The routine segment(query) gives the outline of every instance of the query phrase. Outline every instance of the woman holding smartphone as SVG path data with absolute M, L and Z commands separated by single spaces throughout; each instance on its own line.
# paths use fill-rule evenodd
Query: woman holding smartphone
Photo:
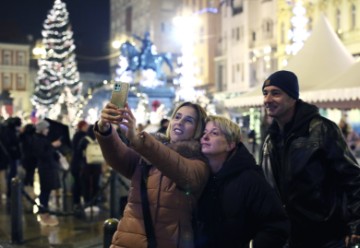
M 157 247 L 175 248 L 194 247 L 192 224 L 192 214 L 198 199 L 208 179 L 209 169 L 201 154 L 199 140 L 204 129 L 206 114 L 201 106 L 188 102 L 184 102 L 177 107 L 173 113 L 165 136 L 156 137 L 144 132 L 137 133 L 136 128 L 136 120 L 128 105 L 119 109 L 113 103 L 108 103 L 102 111 L 100 120 L 95 124 L 95 132 L 105 159 L 110 166 L 124 176 L 131 180 L 128 201 L 123 216 L 113 237 L 112 247 L 132 247 L 136 248 Z M 111 124 L 127 126 L 126 137 L 129 141 L 129 146 L 123 143 L 116 131 Z

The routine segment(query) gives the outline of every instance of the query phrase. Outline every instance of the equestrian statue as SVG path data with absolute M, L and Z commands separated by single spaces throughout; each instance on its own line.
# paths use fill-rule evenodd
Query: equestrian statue
M 139 71 L 151 69 L 151 70 L 155 71 L 158 79 L 164 79 L 165 75 L 162 68 L 164 63 L 169 67 L 170 71 L 173 71 L 171 53 L 156 53 L 153 48 L 154 48 L 153 42 L 150 40 L 150 36 L 149 32 L 145 32 L 144 37 L 142 38 L 136 35 L 133 35 L 134 38 L 142 42 L 142 46 L 140 51 L 129 41 L 124 42 L 120 47 L 120 51 L 121 55 L 127 59 L 128 65 L 125 71 L 130 71 L 134 72 Z

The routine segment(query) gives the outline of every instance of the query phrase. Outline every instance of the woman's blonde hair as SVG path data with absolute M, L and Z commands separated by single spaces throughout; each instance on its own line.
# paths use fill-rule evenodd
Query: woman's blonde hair
M 241 140 L 241 130 L 238 124 L 225 117 L 219 116 L 211 115 L 206 118 L 206 123 L 211 122 L 213 122 L 220 130 L 225 136 L 226 139 L 228 143 L 235 142 L 235 144 L 239 143 Z
M 195 110 L 197 117 L 196 123 L 196 127 L 193 139 L 198 140 L 200 139 L 203 133 L 205 126 L 205 120 L 207 116 L 207 114 L 203 107 L 202 107 L 198 104 L 190 102 L 183 102 L 176 107 L 171 116 L 170 124 L 171 122 L 171 121 L 174 117 L 179 109 L 182 107 L 187 106 L 191 107 Z M 166 131 L 166 134 L 167 138 L 170 138 L 171 125 L 169 125 Z

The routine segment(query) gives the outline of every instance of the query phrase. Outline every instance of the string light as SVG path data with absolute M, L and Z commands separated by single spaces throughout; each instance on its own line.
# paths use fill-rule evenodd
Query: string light
M 32 102 L 39 114 L 44 115 L 43 117 L 51 117 L 56 120 L 59 115 L 67 114 L 67 120 L 63 120 L 67 122 L 77 121 L 75 117 L 78 116 L 79 109 L 77 104 L 81 98 L 80 96 L 82 85 L 77 67 L 75 52 L 75 48 L 71 26 L 69 22 L 69 15 L 65 4 L 60 0 L 55 0 L 53 7 L 49 12 L 45 21 L 44 21 L 42 34 L 43 38 L 42 42 L 45 49 L 45 53 L 43 57 L 38 60 L 39 69 L 36 78 L 34 94 L 32 98 Z

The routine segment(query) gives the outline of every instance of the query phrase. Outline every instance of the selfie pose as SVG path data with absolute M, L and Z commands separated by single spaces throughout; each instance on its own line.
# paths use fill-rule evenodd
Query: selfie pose
M 113 103 L 108 103 L 102 111 L 100 120 L 96 123 L 95 128 L 96 137 L 101 147 L 106 163 L 131 181 L 127 204 L 124 211 L 123 216 L 112 239 L 112 247 L 130 247 L 137 248 L 160 247 L 173 248 L 194 247 L 193 232 L 191 223 L 193 210 L 208 178 L 209 170 L 201 154 L 199 139 L 204 129 L 206 113 L 200 106 L 189 102 L 185 102 L 179 105 L 175 110 L 170 120 L 165 139 L 161 140 L 145 132 L 137 133 L 136 128 L 136 120 L 128 105 L 119 109 Z M 129 147 L 121 140 L 116 130 L 111 124 L 124 126 L 128 129 L 125 133 L 126 137 L 129 142 Z

